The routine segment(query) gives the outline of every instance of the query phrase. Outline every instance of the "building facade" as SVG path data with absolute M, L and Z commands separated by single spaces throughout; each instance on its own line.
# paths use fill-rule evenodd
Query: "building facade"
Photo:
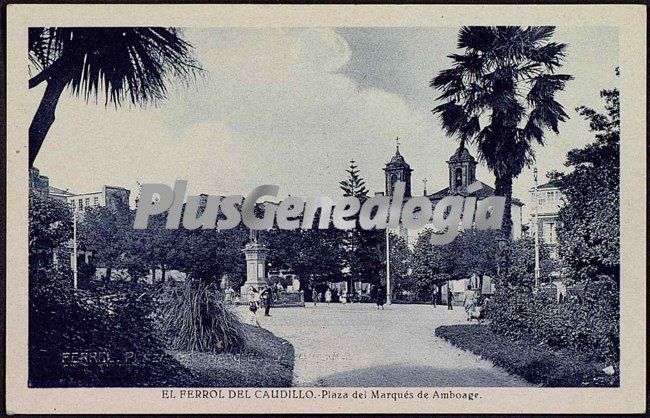
M 534 234 L 535 223 L 538 229 L 540 241 L 548 250 L 551 259 L 558 259 L 557 244 L 557 232 L 559 212 L 563 204 L 563 196 L 559 188 L 553 181 L 537 186 L 537 195 L 535 195 L 535 188 L 530 189 L 533 201 L 537 206 L 538 219 L 535 219 L 535 214 L 532 215 L 530 232 Z
M 425 194 L 434 206 L 445 197 L 454 195 L 471 196 L 481 200 L 494 195 L 496 189 L 480 181 L 481 188 L 472 192 L 467 191 L 468 186 L 476 182 L 476 170 L 477 162 L 467 148 L 459 147 L 447 162 L 448 168 L 448 187 L 431 194 Z M 395 184 L 398 180 L 406 183 L 405 194 L 405 201 L 412 196 L 411 185 L 411 175 L 413 171 L 400 152 L 398 144 L 395 154 L 385 166 L 384 170 L 386 183 L 385 190 L 385 195 L 392 196 Z M 512 239 L 521 239 L 522 231 L 523 202 L 513 196 L 511 210 L 513 226 L 512 231 Z M 421 230 L 406 230 L 400 227 L 399 233 L 410 245 L 414 245 Z
M 102 207 L 107 206 L 114 209 L 120 206 L 129 206 L 130 190 L 121 187 L 104 185 L 101 191 L 81 194 L 73 194 L 71 193 L 64 197 L 73 211 L 83 213 L 86 209 L 94 207 Z

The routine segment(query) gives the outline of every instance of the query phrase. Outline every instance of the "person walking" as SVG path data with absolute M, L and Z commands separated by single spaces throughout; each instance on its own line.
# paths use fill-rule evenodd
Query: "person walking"
M 380 310 L 378 309 L 384 310 L 384 306 L 386 299 L 386 294 L 383 287 L 381 287 L 381 286 L 377 288 L 376 293 L 376 299 L 377 309 Z
M 271 288 L 267 287 L 262 291 L 260 296 L 263 302 L 265 309 L 265 311 L 264 316 L 268 317 L 272 316 L 270 314 L 270 308 L 272 303 L 273 297 L 273 292 Z
M 447 309 L 449 310 L 453 310 L 453 304 L 452 304 L 454 297 L 449 284 L 447 286 Z
M 313 288 L 312 293 L 312 297 L 313 305 L 316 306 L 317 304 L 318 293 L 315 288 L 314 290 Z
M 467 320 L 470 321 L 471 319 L 471 315 L 472 311 L 476 305 L 476 292 L 473 290 L 471 285 L 468 285 L 467 289 L 464 295 L 464 306 L 467 316 Z
M 246 319 L 246 324 L 247 322 L 250 326 L 251 325 L 259 327 L 260 325 L 257 319 L 256 314 L 258 308 L 254 301 L 250 301 L 249 306 L 249 313 Z
M 325 300 L 327 304 L 328 305 L 329 305 L 332 299 L 332 293 L 329 287 L 325 293 Z
M 251 286 L 252 292 L 252 300 L 255 305 L 256 305 L 257 309 L 261 308 L 260 298 L 260 294 L 258 290 L 255 288 Z
M 229 306 L 232 305 L 232 297 L 230 291 L 230 289 L 226 289 L 223 294 L 224 294 L 224 303 Z
M 432 304 L 434 308 L 435 308 L 437 304 L 438 290 L 437 286 L 435 285 L 434 284 L 432 291 L 431 298 L 432 296 Z

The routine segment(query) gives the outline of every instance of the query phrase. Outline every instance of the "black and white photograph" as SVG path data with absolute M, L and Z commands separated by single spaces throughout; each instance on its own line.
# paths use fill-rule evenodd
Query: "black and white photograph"
M 621 27 L 598 22 L 531 25 L 479 25 L 469 24 L 393 25 L 204 25 L 61 25 L 24 27 L 18 70 L 29 84 L 21 87 L 21 106 L 13 109 L 27 121 L 26 144 L 6 152 L 21 158 L 28 198 L 22 210 L 28 254 L 25 270 L 26 390 L 131 388 L 133 397 L 146 387 L 162 405 L 207 398 L 216 409 L 221 401 L 320 402 L 335 411 L 339 402 L 391 402 L 394 408 L 417 402 L 430 409 L 477 408 L 490 389 L 526 390 L 531 400 L 546 388 L 583 390 L 596 399 L 601 388 L 620 389 L 623 383 L 645 385 L 643 377 L 626 378 L 622 352 L 623 304 L 637 313 L 636 323 L 645 325 L 645 301 L 636 307 L 622 299 L 621 286 L 637 283 L 645 294 L 645 284 L 622 261 L 622 152 L 644 154 L 643 141 L 621 123 L 627 71 Z M 645 188 L 645 164 L 631 181 L 640 194 Z

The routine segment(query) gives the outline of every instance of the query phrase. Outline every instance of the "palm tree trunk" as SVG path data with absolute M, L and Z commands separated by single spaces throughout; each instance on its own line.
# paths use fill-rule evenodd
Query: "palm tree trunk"
M 108 287 L 111 280 L 112 272 L 112 267 L 107 267 L 106 273 L 104 277 L 104 284 L 107 288 Z
M 47 134 L 55 119 L 55 113 L 58 102 L 61 95 L 64 90 L 67 83 L 64 78 L 52 78 L 48 80 L 46 88 L 38 108 L 31 123 L 29 130 L 29 167 L 32 167 L 44 141 Z
M 512 185 L 513 181 L 512 176 L 508 175 L 496 176 L 495 187 L 495 195 L 505 197 L 504 211 L 500 233 L 500 238 L 504 244 L 499 248 L 498 263 L 498 277 L 503 283 L 509 272 L 511 243 L 512 237 L 512 216 L 511 212 L 512 200 Z

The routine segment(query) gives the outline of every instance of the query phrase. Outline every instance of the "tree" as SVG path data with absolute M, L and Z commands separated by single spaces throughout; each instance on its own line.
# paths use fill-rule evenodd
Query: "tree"
M 577 108 L 577 112 L 590 122 L 590 130 L 595 132 L 595 141 L 581 149 L 574 149 L 568 153 L 565 165 L 574 169 L 568 173 L 551 173 L 551 177 L 556 181 L 564 196 L 565 205 L 560 209 L 558 235 L 558 252 L 566 265 L 569 278 L 576 281 L 592 280 L 600 275 L 610 276 L 617 284 L 620 279 L 620 128 L 620 106 L 618 89 L 600 91 L 605 101 L 605 115 L 585 106 Z
M 168 269 L 176 267 L 180 264 L 180 251 L 183 229 L 166 229 L 166 214 L 150 216 L 148 226 L 145 230 L 134 230 L 132 234 L 132 240 L 131 245 L 134 252 L 140 254 L 139 263 L 152 269 L 153 277 L 153 281 L 155 281 L 156 275 L 156 269 L 161 269 L 161 280 L 164 281 Z
M 89 207 L 84 213 L 83 221 L 79 223 L 79 236 L 81 244 L 88 250 L 92 251 L 93 257 L 101 265 L 106 268 L 105 283 L 109 283 L 112 276 L 113 269 L 123 269 L 133 267 L 134 257 L 138 263 L 142 254 L 133 250 L 132 241 L 134 213 L 125 205 L 118 205 L 114 207 Z
M 561 104 L 555 100 L 555 94 L 564 89 L 566 82 L 573 78 L 569 75 L 554 73 L 560 66 L 565 55 L 566 44 L 551 42 L 555 27 L 464 27 L 459 30 L 458 47 L 464 50 L 463 54 L 453 54 L 449 56 L 453 62 L 452 68 L 441 71 L 431 82 L 430 86 L 443 91 L 437 99 L 445 102 L 432 110 L 438 115 L 447 135 L 459 138 L 461 149 L 468 143 L 475 145 L 478 151 L 478 156 L 495 175 L 495 194 L 506 198 L 502 229 L 503 238 L 510 239 L 512 229 L 511 206 L 513 180 L 535 159 L 533 144 L 545 145 L 545 129 L 559 134 L 559 123 L 565 121 L 568 117 Z M 501 265 L 507 268 L 507 257 Z
M 349 290 L 353 291 L 355 282 L 364 282 L 374 284 L 379 284 L 385 262 L 383 253 L 385 249 L 384 232 L 379 230 L 363 230 L 359 224 L 358 213 L 354 218 L 356 223 L 354 228 L 346 231 L 342 241 L 343 252 L 342 259 L 342 267 L 346 269 L 349 282 Z M 356 165 L 353 159 L 347 171 L 349 177 L 339 183 L 344 197 L 356 197 L 362 205 L 368 198 L 368 191 Z
M 411 278 L 408 289 L 414 292 L 421 299 L 427 299 L 431 293 L 434 286 L 439 286 L 451 278 L 452 267 L 450 258 L 444 256 L 444 246 L 431 245 L 430 238 L 433 231 L 430 229 L 424 229 L 418 236 L 414 249 L 411 263 L 412 267 Z
M 167 96 L 167 79 L 173 76 L 186 80 L 200 70 L 194 59 L 191 45 L 182 39 L 178 29 L 155 27 L 108 28 L 104 27 L 50 27 L 50 28 L 29 28 L 29 57 L 34 69 L 39 72 L 28 81 L 30 90 L 46 81 L 47 86 L 29 129 L 29 166 L 32 166 L 49 130 L 55 119 L 56 109 L 60 96 L 68 85 L 76 96 L 82 96 L 88 102 L 93 96 L 96 102 L 101 91 L 105 96 L 105 105 L 112 103 L 117 107 L 126 101 L 142 105 L 150 103 L 155 104 Z
M 391 290 L 393 293 L 400 289 L 408 290 L 411 284 L 409 268 L 410 268 L 412 253 L 405 239 L 398 235 L 391 232 L 389 235 L 390 271 L 392 286 Z M 382 276 L 382 283 L 385 283 L 385 273 Z
M 54 250 L 61 245 L 72 239 L 72 213 L 66 204 L 57 200 L 49 198 L 41 198 L 30 192 L 29 201 L 29 226 L 28 231 L 29 243 L 28 247 L 29 251 L 29 267 L 30 273 L 41 267 L 49 266 L 52 260 Z
M 300 278 L 302 288 L 329 281 L 334 282 L 341 281 L 341 244 L 342 232 L 333 228 L 302 230 L 304 229 L 284 230 L 274 228 L 265 234 L 264 239 L 269 249 L 268 261 L 273 266 L 280 267 L 287 266 Z
M 479 276 L 488 275 L 494 277 L 496 273 L 498 250 L 497 241 L 495 231 L 471 229 L 473 230 L 462 231 L 452 243 L 442 247 L 445 257 L 449 258 L 448 262 L 451 267 L 451 273 L 455 279 L 468 278 L 475 274 Z
M 224 275 L 228 275 L 232 280 L 233 288 L 245 281 L 245 258 L 242 251 L 248 239 L 248 229 L 240 224 L 235 228 L 227 230 L 219 230 L 213 229 L 183 230 L 179 246 L 180 269 L 185 272 L 191 277 L 199 279 L 206 283 L 217 283 Z

